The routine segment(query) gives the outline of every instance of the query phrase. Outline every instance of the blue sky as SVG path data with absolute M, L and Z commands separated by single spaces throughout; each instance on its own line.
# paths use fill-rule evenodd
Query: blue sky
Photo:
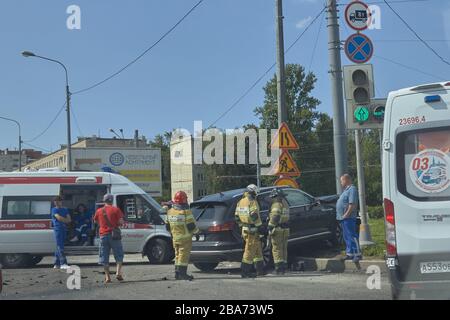
M 192 130 L 194 120 L 203 120 L 205 127 L 212 122 L 244 92 L 275 60 L 275 29 L 274 0 L 207 0 L 170 35 L 141 60 L 116 78 L 88 92 L 73 96 L 72 104 L 81 132 L 73 121 L 72 136 L 99 134 L 104 137 L 112 137 L 107 128 L 123 128 L 127 136 L 132 137 L 135 128 L 148 137 L 178 127 L 182 127 Z M 64 103 L 64 73 L 57 65 L 36 59 L 22 57 L 19 52 L 27 50 L 63 61 L 69 67 L 71 90 L 76 91 L 103 79 L 129 62 L 157 39 L 181 17 L 198 0 L 40 0 L 2 0 L 0 15 L 0 38 L 2 42 L 0 53 L 0 115 L 17 119 L 22 123 L 24 140 L 30 140 L 44 129 Z M 375 44 L 374 64 L 377 96 L 384 97 L 391 90 L 422 83 L 449 79 L 450 67 L 444 64 L 419 42 L 410 40 L 415 38 L 385 5 L 381 5 L 381 30 L 366 31 Z M 319 110 L 330 113 L 330 107 L 326 21 L 322 15 L 323 22 L 320 34 L 318 20 L 286 57 L 286 63 L 300 63 L 317 75 L 318 80 L 314 95 L 322 101 Z M 418 2 L 392 4 L 425 40 L 450 40 L 450 0 L 430 0 Z M 285 30 L 286 48 L 296 38 L 307 24 L 323 7 L 324 0 L 284 0 Z M 257 121 L 252 110 L 263 102 L 263 85 L 274 74 L 271 73 L 230 113 L 217 124 L 220 128 L 231 128 Z M 65 115 L 63 112 L 47 133 L 31 143 L 48 150 L 56 150 L 65 140 Z M 16 129 L 11 123 L 0 121 L 0 148 L 16 148 Z M 81 7 L 81 30 L 68 30 L 66 26 L 67 7 L 73 3 Z M 450 59 L 450 41 L 431 41 L 431 45 L 445 58 Z M 341 39 L 345 40 L 351 32 L 341 17 Z M 428 75 L 389 62 L 379 57 L 389 59 L 420 70 Z M 318 45 L 313 53 L 313 47 L 318 36 Z M 349 64 L 343 53 L 343 64 Z

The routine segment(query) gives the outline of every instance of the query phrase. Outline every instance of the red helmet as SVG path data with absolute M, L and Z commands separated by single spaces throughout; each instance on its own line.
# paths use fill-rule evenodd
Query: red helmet
M 186 204 L 188 203 L 187 194 L 183 191 L 179 191 L 174 195 L 173 202 L 176 204 Z

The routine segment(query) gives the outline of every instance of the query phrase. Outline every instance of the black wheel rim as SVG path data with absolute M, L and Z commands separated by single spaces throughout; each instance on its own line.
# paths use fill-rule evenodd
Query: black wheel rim
M 163 253 L 163 248 L 161 246 L 157 245 L 155 245 L 154 247 L 153 245 L 151 252 L 152 256 L 156 259 L 160 259 L 162 257 Z

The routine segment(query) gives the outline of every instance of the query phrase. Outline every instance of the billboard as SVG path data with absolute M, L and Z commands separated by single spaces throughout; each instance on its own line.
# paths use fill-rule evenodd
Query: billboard
M 72 169 L 79 171 L 102 171 L 116 173 L 123 175 L 132 181 L 152 196 L 158 197 L 162 196 L 161 156 L 161 149 L 114 148 L 72 148 Z

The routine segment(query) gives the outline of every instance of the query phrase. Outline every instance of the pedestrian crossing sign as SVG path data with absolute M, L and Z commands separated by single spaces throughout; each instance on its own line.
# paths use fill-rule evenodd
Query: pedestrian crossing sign
M 287 150 L 283 150 L 283 151 L 278 159 L 272 168 L 271 173 L 272 175 L 287 176 L 300 176 L 300 171 L 295 163 L 295 162 L 292 157 L 288 152 Z
M 278 148 L 281 149 L 291 150 L 295 150 L 299 149 L 299 146 L 288 126 L 287 124 L 283 122 L 281 126 L 278 130 L 273 139 L 271 145 L 272 149 Z

